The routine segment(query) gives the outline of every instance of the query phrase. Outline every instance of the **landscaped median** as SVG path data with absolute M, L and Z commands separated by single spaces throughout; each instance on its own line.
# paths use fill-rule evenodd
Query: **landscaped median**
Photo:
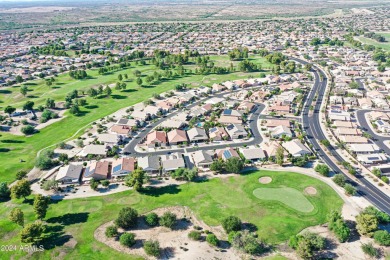
M 45 220 L 48 225 L 57 230 L 50 240 L 50 244 L 56 244 L 54 249 L 35 253 L 37 257 L 48 258 L 67 252 L 69 258 L 99 258 L 129 259 L 129 255 L 119 252 L 95 240 L 94 233 L 97 228 L 108 221 L 113 220 L 117 217 L 119 210 L 124 207 L 133 207 L 141 214 L 160 208 L 174 206 L 188 206 L 194 213 L 198 219 L 211 226 L 218 226 L 224 218 L 232 215 L 240 218 L 244 222 L 256 225 L 258 236 L 269 244 L 278 244 L 288 240 L 290 236 L 297 234 L 306 227 L 326 223 L 326 215 L 332 210 L 340 210 L 343 203 L 341 199 L 331 187 L 316 179 L 296 173 L 279 171 L 253 171 L 242 175 L 228 176 L 221 176 L 217 178 L 184 184 L 179 186 L 173 185 L 157 188 L 147 188 L 139 193 L 132 191 L 127 191 L 106 196 L 81 199 L 59 201 L 49 207 Z M 8 220 L 9 208 L 19 207 L 24 213 L 26 224 L 35 221 L 33 207 L 28 203 L 23 203 L 21 199 L 17 201 L 6 202 L 0 210 L 0 226 L 8 228 L 0 230 L 1 244 L 20 244 L 20 227 Z M 273 189 L 282 196 L 289 196 L 289 201 L 283 201 L 279 198 L 265 198 L 253 195 L 255 190 L 261 188 Z M 3 252 L 3 257 L 8 259 L 11 255 L 15 257 L 26 255 L 26 252 L 19 251 L 15 252 Z M 294 205 L 298 205 L 303 200 L 313 208 L 297 209 Z M 273 180 L 267 184 L 260 183 L 259 178 L 269 176 Z M 310 186 L 317 190 L 317 194 L 309 194 L 304 190 Z M 291 190 L 296 196 L 290 196 Z

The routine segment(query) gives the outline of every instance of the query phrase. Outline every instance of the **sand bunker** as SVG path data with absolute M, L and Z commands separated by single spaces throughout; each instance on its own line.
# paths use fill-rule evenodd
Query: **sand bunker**
M 309 195 L 316 195 L 317 193 L 317 192 L 316 188 L 312 187 L 309 187 L 305 188 L 305 193 L 307 193 Z
M 259 178 L 259 182 L 262 184 L 268 184 L 272 182 L 272 178 L 267 176 Z

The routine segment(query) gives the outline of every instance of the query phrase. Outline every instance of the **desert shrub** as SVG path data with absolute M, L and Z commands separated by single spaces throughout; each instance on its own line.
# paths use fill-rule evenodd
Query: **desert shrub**
M 105 231 L 106 238 L 107 237 L 116 237 L 118 234 L 117 227 L 114 225 L 110 225 L 112 226 L 108 226 Z
M 162 226 L 169 228 L 173 228 L 173 227 L 176 223 L 177 218 L 175 214 L 170 212 L 166 212 L 160 217 L 159 224 Z
M 206 240 L 209 244 L 214 246 L 218 246 L 219 242 L 218 238 L 213 234 L 211 233 L 207 235 Z
M 154 226 L 158 225 L 159 221 L 159 218 L 157 214 L 152 212 L 152 213 L 147 214 L 145 217 L 145 222 L 150 226 Z
M 119 240 L 121 245 L 129 247 L 133 246 L 136 243 L 135 238 L 135 234 L 131 233 L 123 233 L 120 237 L 120 239 Z
M 198 241 L 201 239 L 201 233 L 198 231 L 191 231 L 188 235 L 188 236 L 191 240 Z
M 143 247 L 145 251 L 146 254 L 150 256 L 158 257 L 160 254 L 160 249 L 159 242 L 157 241 L 149 240 L 144 242 Z

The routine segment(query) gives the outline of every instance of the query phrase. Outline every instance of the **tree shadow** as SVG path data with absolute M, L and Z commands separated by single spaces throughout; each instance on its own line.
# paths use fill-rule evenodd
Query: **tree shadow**
M 0 153 L 6 153 L 12 150 L 8 148 L 0 148 Z
M 52 249 L 56 247 L 62 246 L 72 238 L 73 238 L 71 235 L 65 234 L 63 230 L 65 226 L 57 225 L 47 225 L 45 228 L 45 233 L 44 238 L 41 244 L 46 249 Z
M 56 223 L 64 225 L 70 225 L 74 224 L 83 223 L 87 222 L 89 215 L 89 213 L 87 212 L 83 212 L 79 213 L 67 213 L 61 216 L 55 217 L 53 217 L 47 220 L 48 223 Z
M 38 83 L 28 82 L 26 83 L 24 83 L 24 85 L 29 86 L 36 86 L 37 84 Z
M 53 86 L 52 89 L 58 89 L 62 87 L 59 86 Z
M 7 90 L 0 90 L 0 94 L 11 94 L 12 92 L 13 91 Z
M 128 98 L 126 97 L 128 96 L 113 94 L 115 95 L 112 95 L 110 96 L 114 99 L 119 99 L 120 100 Z
M 98 105 L 88 105 L 84 106 L 86 109 L 95 109 L 99 107 Z
M 158 197 L 165 194 L 178 194 L 181 190 L 179 186 L 177 185 L 168 185 L 170 186 L 158 187 L 160 188 L 151 187 L 147 187 L 139 192 L 145 195 L 156 197 Z
M 80 117 L 84 116 L 89 113 L 89 111 L 81 111 L 75 116 Z
M 142 85 L 142 88 L 155 88 L 155 86 L 151 85 Z
M 121 91 L 122 92 L 129 93 L 138 91 L 135 89 L 126 89 Z
M 38 96 L 34 95 L 27 95 L 27 98 L 38 98 Z
M 0 142 L 5 143 L 23 143 L 26 141 L 19 140 L 5 139 L 6 140 L 1 140 Z
M 258 231 L 258 227 L 255 225 L 251 223 L 243 223 L 242 225 L 242 229 L 244 230 L 248 230 L 250 232 L 256 232 Z

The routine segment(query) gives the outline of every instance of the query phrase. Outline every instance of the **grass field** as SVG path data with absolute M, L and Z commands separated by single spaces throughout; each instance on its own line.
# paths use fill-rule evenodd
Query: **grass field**
M 295 173 L 287 172 L 255 171 L 239 176 L 224 178 L 216 178 L 206 181 L 181 185 L 148 190 L 141 194 L 130 191 L 101 197 L 60 201 L 50 206 L 45 220 L 58 230 L 58 237 L 52 238 L 51 243 L 58 245 L 54 249 L 32 255 L 37 259 L 52 259 L 66 252 L 69 259 L 129 259 L 127 255 L 120 254 L 94 239 L 93 234 L 97 227 L 115 218 L 122 207 L 129 206 L 136 208 L 141 214 L 156 208 L 176 205 L 189 206 L 200 219 L 211 225 L 220 225 L 221 220 L 230 215 L 236 215 L 244 221 L 256 225 L 258 235 L 268 243 L 277 244 L 286 240 L 306 227 L 324 223 L 326 219 L 326 215 L 331 209 L 340 210 L 343 202 L 330 187 L 316 179 Z M 306 198 L 315 208 L 309 213 L 305 213 L 295 210 L 288 206 L 272 201 L 259 199 L 252 194 L 254 190 L 263 186 L 257 180 L 262 176 L 269 176 L 274 180 L 266 186 L 271 188 L 286 187 L 301 191 L 310 186 L 315 187 L 318 192 L 316 196 L 307 196 Z M 19 245 L 19 236 L 20 228 L 9 221 L 7 216 L 12 207 L 20 207 L 24 212 L 28 223 L 33 221 L 34 217 L 31 205 L 21 201 L 3 203 L 0 209 L 0 240 L 2 244 L 14 244 Z M 4 252 L 3 259 L 9 259 L 12 254 L 17 255 L 16 259 L 22 257 L 26 253 L 18 252 Z M 66 235 L 72 236 L 77 243 L 75 247 L 63 246 L 69 239 Z
M 254 196 L 262 200 L 268 200 L 281 203 L 292 208 L 293 209 L 302 212 L 308 213 L 312 211 L 314 207 L 310 202 L 303 194 L 303 190 L 299 191 L 295 189 L 287 187 L 281 187 L 279 188 L 258 188 L 253 191 Z
M 376 33 L 385 37 L 386 38 L 386 42 L 382 43 L 376 41 L 376 40 L 368 38 L 362 36 L 356 37 L 356 38 L 364 44 L 368 44 L 372 45 L 376 47 L 380 47 L 387 51 L 390 51 L 390 33 Z
M 210 85 L 214 83 L 229 80 L 259 76 L 259 73 L 249 73 L 236 72 L 224 75 L 218 75 L 214 74 L 205 76 L 201 75 L 188 75 L 174 79 L 161 82 L 160 84 L 141 87 L 136 86 L 136 83 L 130 80 L 127 83 L 127 89 L 124 91 L 113 90 L 113 95 L 109 98 L 94 99 L 87 97 L 88 106 L 82 108 L 82 116 L 73 116 L 66 112 L 66 118 L 43 129 L 38 133 L 28 137 L 15 136 L 5 132 L 0 132 L 0 182 L 5 181 L 9 182 L 14 180 L 17 171 L 23 169 L 27 170 L 32 168 L 34 164 L 34 160 L 38 151 L 46 147 L 60 142 L 72 136 L 81 128 L 92 122 L 110 114 L 120 109 L 143 101 L 151 97 L 155 93 L 161 93 L 172 89 L 178 84 L 183 83 L 187 83 L 190 87 L 196 85 Z M 97 86 L 101 84 L 108 84 L 116 82 L 119 74 L 128 73 L 129 77 L 133 77 L 132 72 L 136 69 L 140 70 L 144 76 L 152 73 L 157 69 L 152 65 L 147 65 L 143 66 L 139 66 L 106 75 L 98 75 L 97 70 L 92 70 L 87 73 L 93 78 L 84 80 L 75 80 L 71 78 L 66 74 L 60 75 L 56 80 L 54 86 L 59 86 L 59 88 L 54 88 L 49 87 L 41 80 L 28 82 L 30 91 L 27 97 L 23 97 L 20 93 L 19 87 L 6 88 L 1 95 L 0 108 L 2 110 L 6 106 L 11 104 L 16 107 L 20 107 L 28 100 L 34 101 L 36 105 L 44 104 L 45 100 L 49 97 L 58 101 L 63 101 L 66 95 L 73 90 L 86 90 L 93 86 Z M 258 56 L 253 56 L 252 59 L 264 68 L 271 66 L 265 59 Z M 221 63 L 228 63 L 228 56 L 219 57 L 213 56 L 216 66 L 220 66 Z M 21 163 L 21 160 L 26 161 Z

